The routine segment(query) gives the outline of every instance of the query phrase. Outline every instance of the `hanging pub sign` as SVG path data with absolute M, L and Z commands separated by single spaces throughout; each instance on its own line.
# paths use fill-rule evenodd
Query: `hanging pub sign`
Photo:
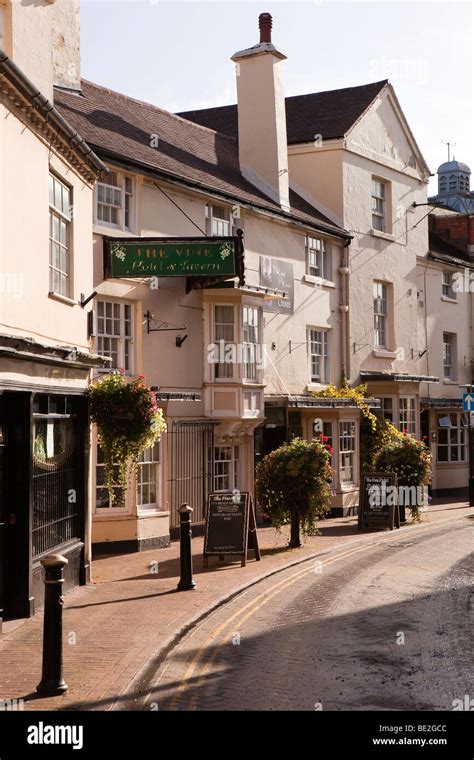
M 242 235 L 225 237 L 155 238 L 140 237 L 136 238 L 116 238 L 108 237 L 104 239 L 104 270 L 107 278 L 116 278 L 173 277 L 179 276 L 190 277 L 231 277 L 243 274 L 243 250 Z
M 224 559 L 225 555 L 240 555 L 242 567 L 246 565 L 247 553 L 249 548 L 254 550 L 256 560 L 260 560 L 260 554 L 253 501 L 250 493 L 236 490 L 232 493 L 209 493 L 203 556 L 203 566 L 208 567 L 208 556 L 219 556 L 220 559 Z
M 398 495 L 398 483 L 396 475 L 388 473 L 363 473 L 361 477 L 358 518 L 358 528 L 369 527 L 389 528 L 393 530 L 394 526 L 400 529 L 400 521 Z

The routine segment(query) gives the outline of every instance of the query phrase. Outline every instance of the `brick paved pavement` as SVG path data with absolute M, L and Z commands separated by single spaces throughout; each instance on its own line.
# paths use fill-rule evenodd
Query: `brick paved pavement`
M 75 590 L 66 597 L 64 612 L 64 670 L 69 689 L 63 696 L 37 699 L 35 691 L 41 672 L 42 614 L 15 626 L 8 624 L 0 639 L 0 700 L 24 698 L 26 709 L 133 709 L 134 703 L 126 693 L 132 682 L 138 682 L 149 665 L 155 668 L 160 656 L 192 622 L 220 603 L 260 577 L 316 554 L 327 552 L 348 542 L 373 540 L 374 532 L 358 532 L 355 518 L 341 518 L 322 521 L 320 536 L 309 538 L 301 549 L 287 549 L 288 534 L 265 528 L 259 531 L 262 554 L 262 562 L 250 560 L 244 569 L 238 564 L 220 564 L 211 558 L 207 571 L 202 568 L 202 538 L 193 538 L 194 569 L 197 586 L 196 591 L 176 592 L 179 570 L 179 544 L 175 541 L 170 548 L 133 554 L 100 558 L 93 562 L 93 584 Z M 407 525 L 403 531 L 422 530 L 432 523 L 459 518 L 472 512 L 466 502 L 433 506 L 420 527 Z M 158 573 L 152 573 L 154 562 L 158 562 Z

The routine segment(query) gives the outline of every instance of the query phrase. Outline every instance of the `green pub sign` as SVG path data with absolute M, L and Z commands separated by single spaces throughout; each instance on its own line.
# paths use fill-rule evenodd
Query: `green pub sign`
M 106 277 L 114 278 L 173 277 L 177 276 L 192 277 L 230 277 L 240 274 L 242 255 L 242 243 L 240 237 L 201 237 L 197 238 L 106 238 L 104 248 Z

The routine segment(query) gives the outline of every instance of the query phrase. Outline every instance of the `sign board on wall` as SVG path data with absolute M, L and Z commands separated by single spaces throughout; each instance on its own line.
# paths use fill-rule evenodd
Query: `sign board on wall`
M 292 314 L 294 310 L 294 278 L 293 263 L 266 256 L 260 256 L 260 286 L 286 293 L 284 298 L 277 298 L 270 300 L 265 300 L 263 310 L 271 312 Z
M 241 274 L 243 245 L 240 237 L 201 237 L 199 238 L 106 238 L 104 242 L 104 267 L 106 276 L 110 278 L 127 278 L 193 276 L 206 277 L 233 276 Z

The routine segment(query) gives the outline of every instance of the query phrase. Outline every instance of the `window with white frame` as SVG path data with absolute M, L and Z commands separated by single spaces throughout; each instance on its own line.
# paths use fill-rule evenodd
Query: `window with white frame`
M 122 229 L 131 230 L 133 227 L 133 211 L 134 183 L 132 177 L 115 172 L 111 172 L 107 177 L 105 181 L 97 183 L 96 196 L 96 211 L 97 223 Z
M 449 380 L 454 379 L 455 372 L 454 365 L 455 343 L 455 335 L 451 333 L 443 333 L 443 371 L 444 379 Z
M 330 281 L 332 277 L 330 251 L 328 246 L 325 240 L 308 236 L 307 241 L 307 274 L 314 276 L 323 278 Z
M 257 308 L 244 305 L 242 308 L 242 328 L 243 332 L 242 336 L 243 352 L 243 377 L 247 379 L 257 380 L 258 376 L 260 343 L 259 332 L 259 309 Z
M 389 421 L 393 423 L 394 418 L 393 413 L 393 397 L 379 397 L 381 407 L 380 405 L 381 414 L 382 418 Z
M 339 452 L 340 480 L 341 484 L 346 484 L 355 483 L 356 474 L 355 469 L 356 439 L 356 426 L 354 421 L 339 421 Z
M 219 492 L 230 492 L 239 487 L 239 476 L 240 446 L 225 445 L 227 446 L 218 446 L 214 447 L 214 491 Z
M 372 178 L 372 228 L 377 231 L 386 232 L 387 228 L 386 209 L 387 183 L 384 182 L 378 179 Z
M 411 435 L 416 435 L 416 405 L 414 397 L 399 397 L 399 430 L 407 433 Z
M 232 229 L 230 209 L 223 206 L 212 204 L 208 204 L 206 207 L 206 231 L 208 236 L 224 237 L 232 235 L 231 229 Z
M 71 296 L 70 279 L 72 269 L 71 262 L 71 243 L 72 239 L 71 230 L 72 211 L 71 198 L 71 189 L 62 182 L 55 175 L 49 174 L 49 208 L 50 274 L 49 288 L 50 292 L 67 297 Z
M 217 379 L 228 379 L 234 377 L 235 352 L 236 343 L 235 332 L 235 307 L 232 305 L 214 305 L 214 344 L 217 355 L 217 360 L 214 365 L 214 377 Z
M 96 337 L 97 353 L 112 358 L 111 366 L 107 367 L 107 371 L 115 369 L 122 369 L 127 373 L 133 373 L 133 308 L 131 304 L 116 301 L 98 300 L 95 307 L 96 319 Z
M 387 348 L 388 332 L 388 291 L 386 283 L 374 281 L 373 286 L 374 331 L 374 346 L 377 348 Z
M 155 511 L 160 509 L 160 481 L 159 477 L 160 469 L 160 442 L 156 442 L 153 447 L 147 449 L 141 453 L 138 464 L 137 471 L 136 485 L 137 491 L 137 506 L 140 511 Z
M 466 414 L 458 412 L 450 413 L 438 414 L 437 427 L 437 461 L 446 463 L 455 462 L 466 462 L 468 455 L 468 442 L 467 438 L 468 422 L 468 418 Z
M 98 443 L 96 446 L 96 501 L 96 511 L 125 509 L 126 493 L 124 488 L 117 486 L 112 487 L 113 499 L 110 495 L 109 490 L 104 484 L 105 480 L 105 471 L 104 454 L 102 449 Z M 114 467 L 116 476 L 118 476 L 118 466 Z
M 453 289 L 453 276 L 452 272 L 443 271 L 442 276 L 442 294 L 443 296 L 451 299 L 455 299 L 456 297 L 455 291 Z
M 308 343 L 310 382 L 321 383 L 329 383 L 329 338 L 328 331 L 314 328 L 309 328 L 308 333 Z

